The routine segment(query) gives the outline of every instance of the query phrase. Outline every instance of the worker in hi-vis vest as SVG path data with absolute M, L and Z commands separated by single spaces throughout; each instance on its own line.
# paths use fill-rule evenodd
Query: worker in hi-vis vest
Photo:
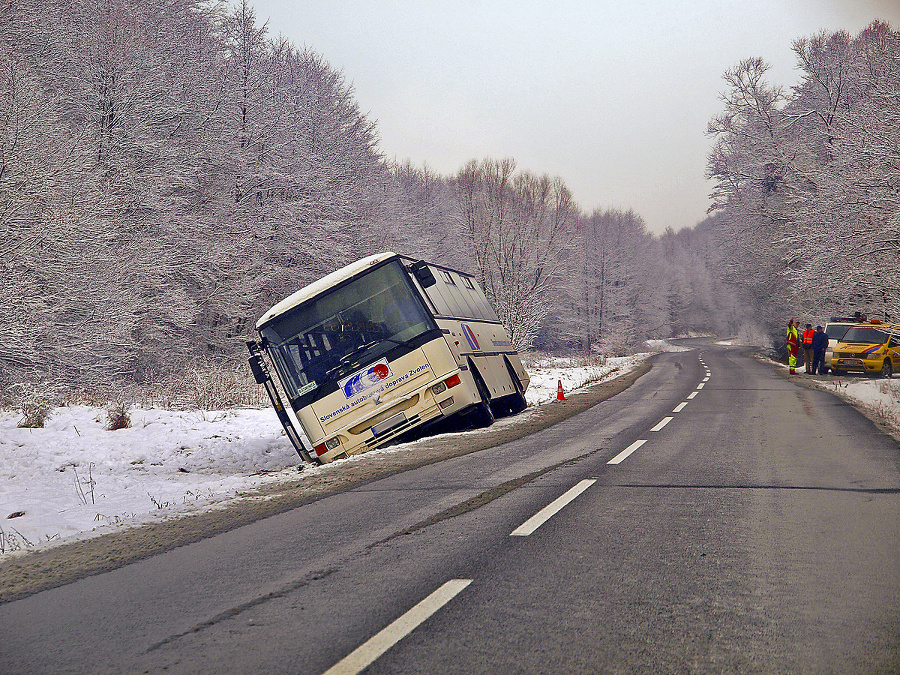
M 802 334 L 801 342 L 804 355 L 804 359 L 805 369 L 807 374 L 814 374 L 812 370 L 812 365 L 814 356 L 813 349 L 813 344 L 815 332 L 811 324 L 806 324 L 806 327 Z
M 791 375 L 796 373 L 797 357 L 799 350 L 799 340 L 798 327 L 799 321 L 792 319 L 789 322 L 787 330 L 787 345 L 789 353 L 788 360 Z

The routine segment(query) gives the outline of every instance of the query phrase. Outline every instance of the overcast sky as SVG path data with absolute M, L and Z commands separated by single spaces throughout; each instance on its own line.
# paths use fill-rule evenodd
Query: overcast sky
M 638 212 L 653 232 L 693 226 L 705 217 L 710 186 L 703 176 L 710 140 L 704 133 L 709 119 L 720 111 L 723 72 L 746 57 L 761 56 L 772 65 L 769 81 L 789 87 L 798 82 L 791 42 L 824 29 L 857 33 L 877 17 L 900 28 L 900 0 L 345 0 L 250 0 L 260 24 L 268 22 L 270 38 L 281 35 L 320 54 L 352 84 L 362 111 L 377 122 L 384 155 L 451 175 L 470 159 L 512 157 L 519 168 L 563 178 L 583 212 L 614 207 Z

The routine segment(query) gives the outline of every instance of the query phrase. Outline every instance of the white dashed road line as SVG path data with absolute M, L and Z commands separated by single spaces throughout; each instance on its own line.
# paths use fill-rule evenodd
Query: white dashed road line
M 473 579 L 454 579 L 447 582 L 381 631 L 325 672 L 324 675 L 355 675 L 366 668 L 395 644 L 405 637 L 470 584 Z
M 595 479 L 587 479 L 582 481 L 552 502 L 526 521 L 512 532 L 510 536 L 527 536 L 531 534 L 565 506 L 572 501 L 591 485 L 595 482 Z
M 642 439 L 634 442 L 624 450 L 606 463 L 609 464 L 619 464 L 631 454 L 645 443 L 646 443 L 646 439 Z
M 650 430 L 651 432 L 655 432 L 659 431 L 667 425 L 674 417 L 668 416 L 662 419 L 659 423 Z
M 451 600 L 471 583 L 473 579 L 454 579 L 447 582 L 404 614 L 326 671 L 323 675 L 357 675 Z M 531 534 L 594 483 L 596 479 L 587 479 L 581 481 L 512 531 L 510 536 L 527 536 Z M 621 462 L 646 443 L 646 438 L 634 442 L 607 463 L 615 465 Z M 706 377 L 686 399 L 692 400 L 710 378 L 710 372 L 704 361 L 700 359 L 706 370 Z M 650 430 L 654 432 L 660 431 L 674 418 L 668 415 Z M 687 400 L 675 406 L 672 412 L 679 413 L 689 404 Z

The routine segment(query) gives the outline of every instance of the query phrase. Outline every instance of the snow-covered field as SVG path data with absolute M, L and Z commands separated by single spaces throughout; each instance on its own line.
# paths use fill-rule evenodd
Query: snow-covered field
M 54 409 L 43 429 L 17 428 L 22 414 L 0 410 L 0 555 L 52 546 L 74 538 L 100 535 L 112 528 L 139 524 L 225 504 L 258 487 L 275 482 L 298 479 L 314 481 L 323 472 L 340 470 L 341 461 L 322 466 L 306 467 L 298 477 L 299 458 L 284 434 L 273 410 L 244 408 L 219 411 L 130 410 L 131 427 L 108 432 L 108 412 L 102 408 L 75 406 Z M 535 359 L 527 364 L 532 381 L 525 395 L 532 406 L 555 401 L 558 381 L 562 381 L 565 392 L 627 372 L 650 354 L 608 360 L 602 365 L 586 365 L 569 359 L 551 358 Z M 343 461 L 361 461 L 375 453 L 396 452 L 401 446 L 394 446 Z
M 131 427 L 107 432 L 108 417 L 106 409 L 77 406 L 54 409 L 43 429 L 18 429 L 21 414 L 0 410 L 0 556 L 57 545 L 67 540 L 100 535 L 113 528 L 140 524 L 226 504 L 255 488 L 286 480 L 314 481 L 325 472 L 341 470 L 342 461 L 363 461 L 372 454 L 396 452 L 400 445 L 323 466 L 308 467 L 298 475 L 300 461 L 270 408 L 180 412 L 155 409 L 130 411 Z M 593 364 L 574 359 L 531 357 L 526 363 L 532 380 L 526 395 L 530 405 L 553 404 L 560 380 L 567 395 L 580 387 L 624 374 L 650 355 L 646 353 Z M 861 378 L 841 378 L 830 385 L 836 393 L 863 406 L 889 424 L 897 422 L 900 409 L 900 380 L 880 381 Z M 657 341 L 649 346 L 653 351 L 684 349 Z

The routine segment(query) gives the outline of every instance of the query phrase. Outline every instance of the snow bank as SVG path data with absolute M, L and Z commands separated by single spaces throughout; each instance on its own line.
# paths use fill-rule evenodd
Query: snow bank
M 654 352 L 678 352 L 691 351 L 693 348 L 676 345 L 674 345 L 665 340 L 648 340 L 644 343 L 648 346 L 648 348 Z
M 843 377 L 834 381 L 832 385 L 834 393 L 867 411 L 870 416 L 889 427 L 896 434 L 900 434 L 900 380 L 894 379 L 871 380 L 860 377 L 859 379 Z
M 613 357 L 606 359 L 604 363 L 592 365 L 580 363 L 584 359 L 546 356 L 526 358 L 525 365 L 531 379 L 526 395 L 529 405 L 537 405 L 556 400 L 560 381 L 566 394 L 567 394 L 590 384 L 621 375 L 633 369 L 642 361 L 649 357 L 650 353 L 642 353 L 626 357 Z
M 86 407 L 55 408 L 44 429 L 18 429 L 19 414 L 0 411 L 0 552 L 30 548 L 106 527 L 144 522 L 233 498 L 240 492 L 273 479 L 259 472 L 284 470 L 298 465 L 298 457 L 280 428 L 274 410 L 241 409 L 217 412 L 178 412 L 152 409 L 130 411 L 132 427 L 108 432 L 106 410 Z

